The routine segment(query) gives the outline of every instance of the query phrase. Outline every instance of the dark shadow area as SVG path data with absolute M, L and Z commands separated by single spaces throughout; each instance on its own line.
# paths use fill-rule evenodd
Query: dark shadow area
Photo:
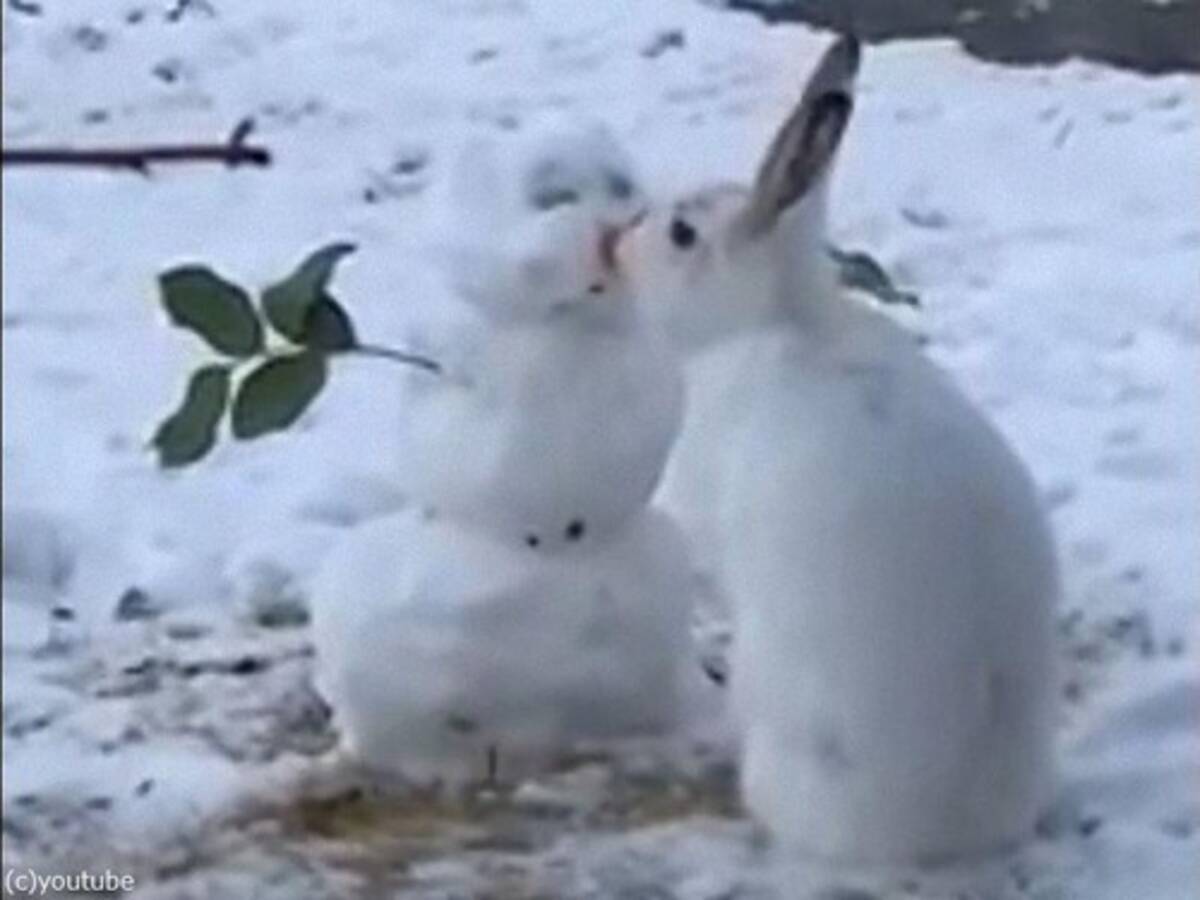
M 753 12 L 770 23 L 801 22 L 837 30 L 851 30 L 867 42 L 934 37 L 952 37 L 977 58 L 1010 65 L 1053 63 L 1075 56 L 1147 73 L 1200 72 L 1200 0 L 852 0 L 728 0 L 728 8 Z

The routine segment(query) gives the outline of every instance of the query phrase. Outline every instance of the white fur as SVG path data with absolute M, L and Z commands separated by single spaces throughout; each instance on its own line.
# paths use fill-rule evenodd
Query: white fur
M 694 561 L 714 594 L 714 605 L 722 608 L 719 568 L 721 526 L 717 501 L 721 453 L 728 433 L 728 423 L 748 401 L 738 375 L 753 347 L 735 339 L 749 334 L 791 327 L 791 305 L 781 300 L 771 240 L 749 241 L 738 230 L 738 219 L 752 194 L 750 188 L 732 183 L 701 188 L 655 210 L 621 246 L 621 261 L 632 277 L 637 295 L 648 319 L 656 324 L 684 359 L 688 410 L 654 501 L 677 520 L 689 538 Z M 795 229 L 822 235 L 822 241 L 812 240 L 788 247 L 798 296 L 836 292 L 836 275 L 825 254 L 823 239 L 826 181 L 788 213 Z M 672 221 L 685 221 L 697 231 L 697 245 L 684 249 L 673 246 L 669 238 Z
M 734 605 L 736 622 L 731 679 L 742 736 L 742 789 L 745 803 L 784 846 L 840 860 L 897 863 L 948 860 L 1002 848 L 1028 835 L 1051 787 L 1054 697 L 1052 622 L 1059 586 L 1053 542 L 1032 481 L 1005 441 L 896 324 L 841 295 L 824 248 L 827 171 L 763 231 L 746 231 L 737 195 L 729 193 L 691 253 L 664 249 L 660 237 L 672 214 L 648 222 L 625 250 L 645 304 L 662 304 L 699 352 L 690 366 L 693 407 L 663 492 L 707 552 L 718 555 L 717 572 Z
M 1058 587 L 1053 546 L 1034 489 L 1022 467 L 999 436 L 936 369 L 911 350 L 907 336 L 886 333 L 896 327 L 871 313 L 859 313 L 830 333 L 775 334 L 756 339 L 744 382 L 754 398 L 731 438 L 722 498 L 725 525 L 722 569 L 738 614 L 731 675 L 739 718 L 744 723 L 743 788 L 747 803 L 784 841 L 828 856 L 885 861 L 941 860 L 997 849 L 1026 837 L 1050 791 L 1054 697 L 1052 626 Z

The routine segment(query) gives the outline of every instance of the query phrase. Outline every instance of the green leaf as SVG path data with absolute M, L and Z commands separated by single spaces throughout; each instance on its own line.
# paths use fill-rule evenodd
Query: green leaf
M 198 369 L 190 378 L 184 399 L 179 408 L 159 426 L 151 443 L 158 453 L 160 465 L 165 468 L 183 467 L 202 459 L 215 445 L 218 427 L 228 404 L 230 380 L 230 369 L 222 365 L 210 365 Z
M 859 251 L 844 251 L 831 246 L 828 251 L 838 266 L 841 283 L 849 287 L 861 290 L 873 296 L 884 304 L 902 304 L 915 307 L 919 305 L 919 300 L 916 294 L 897 288 L 883 267 L 869 254 Z
M 271 326 L 282 335 L 295 343 L 304 343 L 306 325 L 311 309 L 320 301 L 327 299 L 326 291 L 336 266 L 343 257 L 354 251 L 354 245 L 347 243 L 335 243 L 316 251 L 307 257 L 294 272 L 282 281 L 264 290 L 262 294 L 262 308 Z
M 207 267 L 188 265 L 170 270 L 159 276 L 162 302 L 173 324 L 191 330 L 202 338 L 216 351 L 230 357 L 245 358 L 260 352 L 264 344 L 263 329 L 247 293 L 236 285 L 224 280 Z
M 350 350 L 357 346 L 357 340 L 352 321 L 344 308 L 336 301 L 326 295 L 310 308 L 306 320 L 302 342 L 306 347 L 326 352 L 342 352 Z
M 255 368 L 240 385 L 232 407 L 232 428 L 235 438 L 248 440 L 288 428 L 303 414 L 323 388 L 327 377 L 327 360 L 321 352 L 303 351 L 289 355 L 271 359 Z

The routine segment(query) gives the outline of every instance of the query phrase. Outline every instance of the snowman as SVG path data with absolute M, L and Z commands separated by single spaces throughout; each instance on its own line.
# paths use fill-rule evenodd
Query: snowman
M 466 371 L 414 397 L 409 465 L 422 509 L 379 519 L 355 529 L 333 553 L 315 583 L 313 618 L 320 688 L 330 700 L 350 753 L 370 770 L 409 783 L 459 785 L 491 777 L 518 779 L 553 765 L 574 749 L 614 740 L 678 734 L 697 673 L 689 638 L 688 558 L 683 537 L 668 516 L 647 508 L 682 420 L 683 392 L 680 368 L 639 318 L 615 258 L 616 241 L 638 218 L 642 198 L 624 154 L 606 129 L 572 124 L 478 141 L 464 151 L 447 185 L 444 252 L 448 285 L 479 315 L 481 340 Z

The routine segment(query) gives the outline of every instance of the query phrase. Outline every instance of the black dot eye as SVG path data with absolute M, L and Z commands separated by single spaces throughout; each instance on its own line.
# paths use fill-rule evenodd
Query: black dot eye
M 580 519 L 575 519 L 569 523 L 565 531 L 565 536 L 568 541 L 578 541 L 584 536 L 586 529 L 584 521 Z
M 541 541 L 539 536 L 535 534 L 528 534 L 525 539 L 526 544 L 531 548 L 536 548 L 540 545 Z
M 532 205 L 540 211 L 547 211 L 562 206 L 577 204 L 580 199 L 578 192 L 569 188 L 546 188 L 534 192 L 531 201 Z
M 580 202 L 581 196 L 577 189 L 578 179 L 564 163 L 562 159 L 551 157 L 539 159 L 527 172 L 524 181 L 524 193 L 529 205 L 540 211 L 547 211 L 560 206 L 576 204 Z
M 613 172 L 608 175 L 607 180 L 609 193 L 616 199 L 621 200 L 627 200 L 633 196 L 635 189 L 632 180 L 627 176 L 621 173 Z
M 698 239 L 698 234 L 694 226 L 680 218 L 675 218 L 671 221 L 669 236 L 673 245 L 680 249 L 688 249 L 695 245 Z

